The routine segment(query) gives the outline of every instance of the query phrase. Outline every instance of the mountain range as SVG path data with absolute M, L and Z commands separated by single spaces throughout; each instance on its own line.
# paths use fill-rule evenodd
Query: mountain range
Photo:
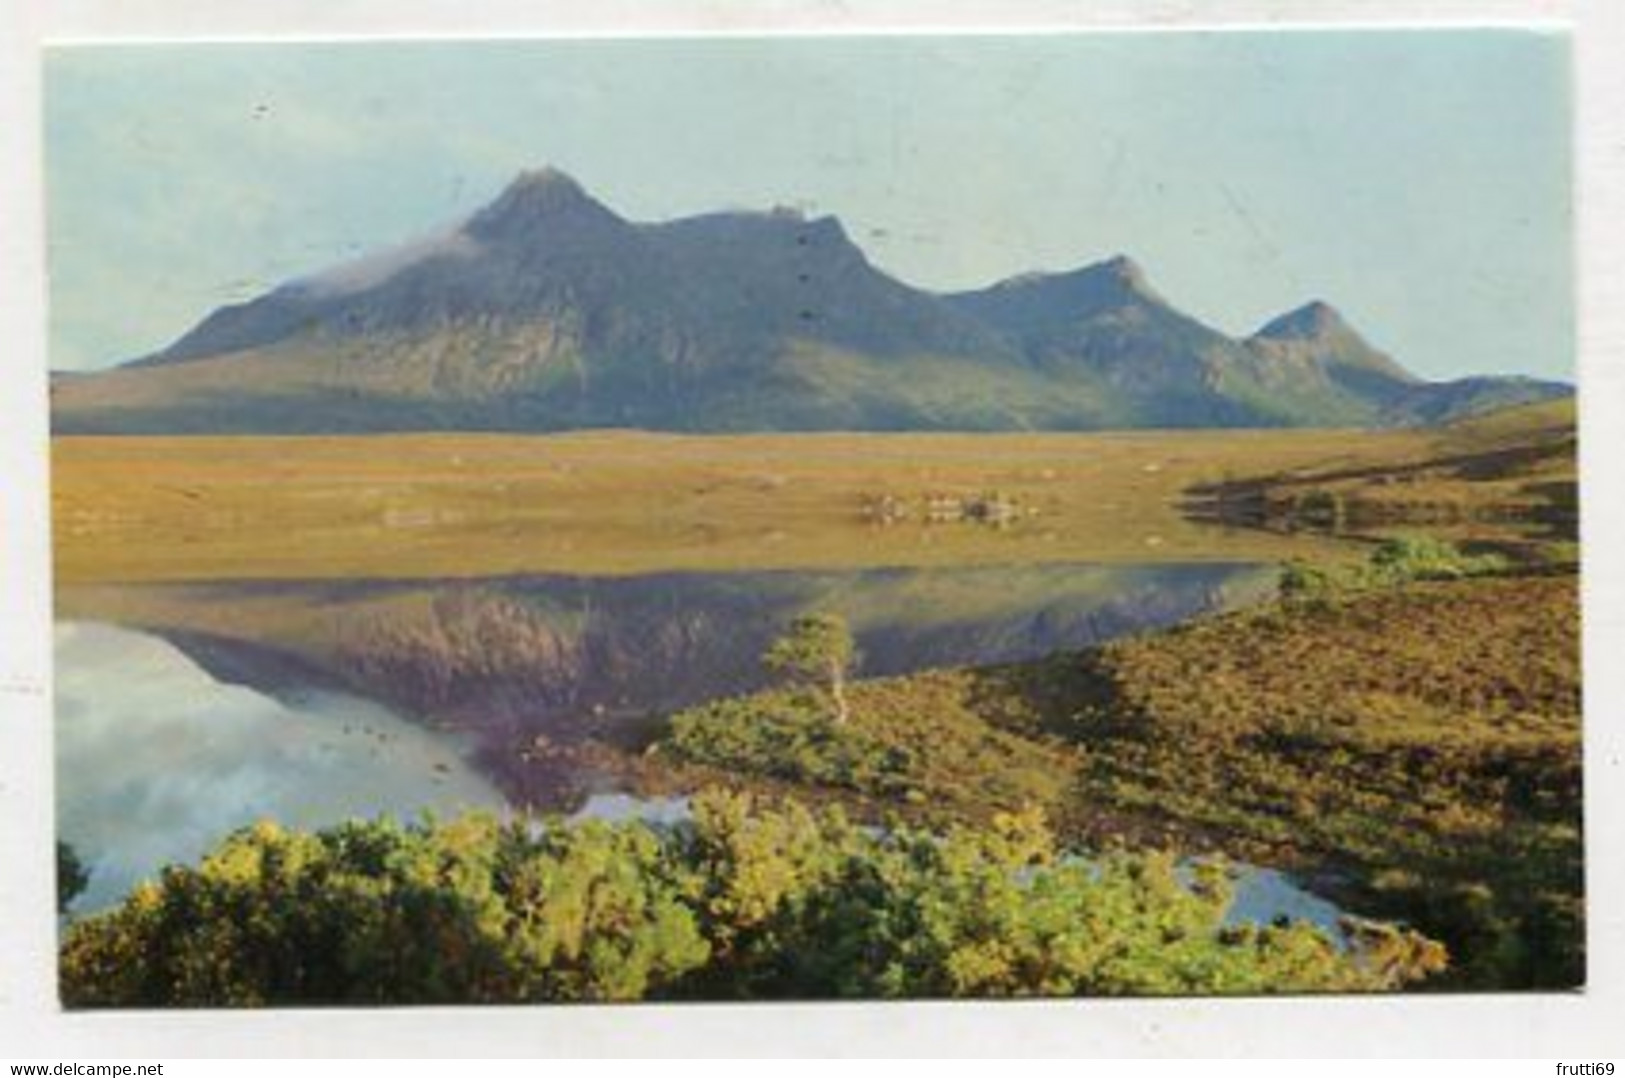
M 786 211 L 714 213 L 655 223 L 630 222 L 599 202 L 567 175 L 550 168 L 522 173 L 495 200 L 457 226 L 425 240 L 287 283 L 249 302 L 219 308 L 161 352 L 95 373 L 58 373 L 51 382 L 55 433 L 324 433 L 443 429 L 535 431 L 612 427 L 689 431 L 862 430 L 1080 430 L 1145 427 L 1382 426 L 1432 422 L 1572 392 L 1565 384 L 1514 377 L 1425 382 L 1365 341 L 1332 307 L 1317 301 L 1280 316 L 1245 339 L 1228 336 L 1179 311 L 1155 290 L 1138 264 L 1122 256 L 1068 272 L 1024 274 L 972 292 L 936 293 L 912 287 L 874 267 L 836 219 Z

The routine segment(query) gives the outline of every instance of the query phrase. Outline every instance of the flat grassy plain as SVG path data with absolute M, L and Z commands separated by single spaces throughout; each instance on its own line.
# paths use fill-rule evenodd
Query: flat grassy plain
M 683 436 L 614 431 L 543 436 L 427 435 L 336 437 L 65 437 L 53 442 L 53 508 L 58 578 L 61 582 L 452 577 L 528 572 L 623 574 L 656 571 L 932 566 L 1075 561 L 1128 563 L 1273 561 L 1292 556 L 1337 559 L 1359 556 L 1356 547 L 1337 540 L 1197 525 L 1182 510 L 1188 488 L 1237 476 L 1397 459 L 1427 452 L 1433 436 L 1420 431 L 1300 431 L 1086 433 L 1082 434 L 836 434 Z M 995 491 L 1018 507 L 1017 518 L 1005 528 L 974 522 L 928 523 L 922 509 L 929 496 L 978 497 Z M 866 518 L 865 502 L 890 497 L 907 507 L 908 515 L 888 525 Z

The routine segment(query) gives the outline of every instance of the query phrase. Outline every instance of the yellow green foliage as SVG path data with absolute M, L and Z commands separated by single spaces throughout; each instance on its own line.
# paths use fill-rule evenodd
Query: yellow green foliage
M 969 698 L 978 675 L 967 671 L 935 671 L 909 677 L 858 682 L 849 687 L 850 718 L 838 722 L 821 694 L 781 690 L 707 704 L 676 715 L 654 752 L 661 761 L 706 766 L 735 775 L 815 787 L 861 803 L 896 803 L 939 820 L 987 820 L 994 812 L 1034 805 L 1057 810 L 1066 795 L 1079 756 L 1070 746 L 1038 741 L 990 722 L 973 708 Z
M 474 815 L 437 824 L 355 823 L 309 835 L 265 823 L 234 834 L 195 867 L 173 867 L 112 910 L 69 925 L 60 955 L 62 992 L 70 1007 L 232 1006 L 606 1000 L 1189 993 L 1390 989 L 1443 968 L 1442 947 L 1412 932 L 1385 926 L 1345 949 L 1308 924 L 1225 927 L 1231 891 L 1223 868 L 1207 864 L 1187 882 L 1170 856 L 1112 853 L 1087 862 L 1061 856 L 1037 811 L 998 815 L 986 829 L 951 828 L 945 834 L 856 828 L 837 810 L 759 807 L 750 797 L 717 792 L 696 798 L 693 823 L 662 830 L 638 823 L 535 826 Z
M 1318 565 L 1297 561 L 1287 564 L 1280 576 L 1280 594 L 1289 599 L 1319 600 L 1336 592 L 1381 587 L 1390 587 L 1418 580 L 1446 580 L 1504 572 L 1511 566 L 1508 560 L 1499 554 L 1468 555 L 1453 544 L 1430 536 L 1396 536 L 1380 542 L 1366 564 Z

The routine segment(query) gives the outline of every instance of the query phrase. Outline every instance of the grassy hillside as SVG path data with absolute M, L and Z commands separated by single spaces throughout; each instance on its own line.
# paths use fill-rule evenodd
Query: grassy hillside
M 1271 605 L 1036 663 L 937 672 L 852 686 L 852 720 L 840 725 L 810 690 L 784 690 L 677 715 L 654 756 L 748 785 L 794 786 L 877 812 L 936 820 L 979 818 L 1022 805 L 1041 805 L 1070 840 L 1203 846 L 1309 873 L 1361 911 L 1405 917 L 1451 946 L 1454 985 L 1478 987 L 1570 986 L 1582 980 L 1578 598 L 1573 576 L 1503 576 L 1408 584 Z
M 1303 529 L 1384 535 L 1419 526 L 1454 539 L 1526 547 L 1532 542 L 1572 541 L 1577 538 L 1578 496 L 1576 415 L 1572 399 L 1506 409 L 1429 429 L 1420 443 L 1393 447 L 1393 452 L 1329 458 L 1311 467 L 1284 467 L 1250 478 L 1205 485 L 1195 491 L 1199 516 L 1277 530 Z

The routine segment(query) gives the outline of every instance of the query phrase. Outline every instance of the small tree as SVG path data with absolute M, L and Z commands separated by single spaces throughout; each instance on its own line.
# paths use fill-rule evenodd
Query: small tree
M 836 722 L 844 724 L 850 715 L 844 684 L 856 658 L 854 641 L 845 620 L 838 615 L 818 614 L 800 617 L 794 620 L 785 634 L 773 642 L 763 657 L 764 664 L 770 669 L 795 680 L 814 684 L 828 692 L 835 709 Z

